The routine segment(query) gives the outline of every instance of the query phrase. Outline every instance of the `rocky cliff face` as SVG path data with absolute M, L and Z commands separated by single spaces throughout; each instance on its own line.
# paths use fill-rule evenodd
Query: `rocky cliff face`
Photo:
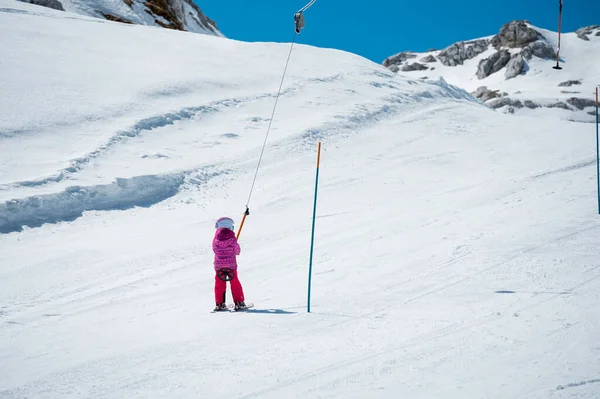
M 125 23 L 160 26 L 166 28 L 222 36 L 215 22 L 205 15 L 193 0 L 19 0 L 25 2 L 52 8 L 110 20 Z
M 58 10 L 63 11 L 65 10 L 59 0 L 19 0 L 26 3 L 38 5 Z
M 541 58 L 551 58 L 555 56 L 555 51 L 542 34 L 530 26 L 527 21 L 518 20 L 508 23 L 501 28 L 500 32 L 490 39 L 480 39 L 455 43 L 435 54 L 429 54 L 424 57 L 429 62 L 440 61 L 443 65 L 452 67 L 462 65 L 468 60 L 475 58 L 482 54 L 495 49 L 494 53 L 480 60 L 475 74 L 479 79 L 483 79 L 497 72 L 510 65 L 511 70 L 506 73 L 507 77 L 511 78 L 524 71 L 526 62 L 534 56 Z M 419 54 L 404 52 L 387 58 L 382 64 L 393 70 L 408 70 L 401 67 L 409 58 L 416 58 Z M 508 50 L 519 50 L 520 57 Z
M 550 108 L 559 111 L 562 118 L 580 121 L 590 121 L 595 102 L 591 100 L 594 87 L 600 83 L 600 26 L 596 25 L 581 28 L 574 32 L 562 35 L 560 61 L 563 65 L 563 71 L 552 70 L 556 60 L 557 33 L 535 27 L 525 20 L 516 20 L 503 25 L 497 34 L 487 37 L 455 43 L 442 50 L 431 50 L 423 53 L 413 52 L 401 52 L 385 59 L 383 65 L 398 73 L 407 74 L 418 74 L 421 79 L 443 77 L 448 82 L 465 89 L 491 107 L 509 113 L 539 111 Z M 572 86 L 588 85 L 585 92 L 579 88 L 565 89 Z

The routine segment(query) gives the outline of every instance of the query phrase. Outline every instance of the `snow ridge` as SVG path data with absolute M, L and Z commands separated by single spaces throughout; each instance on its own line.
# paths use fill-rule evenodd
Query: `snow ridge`
M 213 167 L 206 167 L 198 170 L 179 172 L 161 175 L 153 175 L 137 176 L 130 178 L 118 178 L 110 184 L 89 186 L 72 186 L 61 192 L 11 200 L 0 205 L 0 234 L 22 231 L 24 226 L 32 228 L 41 226 L 46 223 L 54 223 L 72 221 L 82 216 L 85 211 L 100 211 L 125 210 L 135 207 L 149 207 L 174 196 L 184 187 L 204 185 L 210 180 L 228 173 L 226 170 L 218 170 Z

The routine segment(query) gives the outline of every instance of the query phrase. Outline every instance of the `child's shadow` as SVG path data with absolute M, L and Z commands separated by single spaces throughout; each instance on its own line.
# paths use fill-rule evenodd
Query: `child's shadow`
M 292 312 L 281 309 L 256 309 L 252 308 L 244 311 L 246 313 L 270 314 L 296 314 L 296 312 Z

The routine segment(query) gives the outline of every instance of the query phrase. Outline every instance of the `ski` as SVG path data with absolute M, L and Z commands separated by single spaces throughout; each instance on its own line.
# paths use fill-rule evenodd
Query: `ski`
M 246 303 L 246 308 L 244 309 L 235 310 L 235 304 L 229 304 L 227 305 L 230 310 L 231 311 L 233 312 L 244 311 L 253 307 L 255 305 L 252 303 Z
M 254 304 L 252 303 L 246 303 L 246 308 L 244 309 L 235 310 L 235 304 L 227 304 L 227 309 L 219 310 L 212 310 L 211 313 L 230 313 L 235 312 L 244 311 L 248 309 L 253 308 Z
M 219 310 L 214 310 L 214 309 L 210 312 L 213 313 L 228 313 L 233 312 L 233 310 L 228 308 L 229 309 Z

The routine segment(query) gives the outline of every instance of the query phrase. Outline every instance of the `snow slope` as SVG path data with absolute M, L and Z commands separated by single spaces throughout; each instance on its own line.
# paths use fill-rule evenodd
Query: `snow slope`
M 474 95 L 479 87 L 485 87 L 489 90 L 498 92 L 499 96 L 511 101 L 499 101 L 499 98 L 484 99 L 488 105 L 505 113 L 513 113 L 581 122 L 595 122 L 594 100 L 596 87 L 600 82 L 600 27 L 591 30 L 585 41 L 574 32 L 564 32 L 561 36 L 560 64 L 563 69 L 558 71 L 552 68 L 556 63 L 555 53 L 558 45 L 558 33 L 527 24 L 541 35 L 538 44 L 551 46 L 546 52 L 549 57 L 533 56 L 525 62 L 523 72 L 512 78 L 506 76 L 506 66 L 482 79 L 477 74 L 480 63 L 499 51 L 490 44 L 486 44 L 486 50 L 472 58 L 466 59 L 462 64 L 453 66 L 445 65 L 440 61 L 439 57 L 443 50 L 435 50 L 423 53 L 409 51 L 402 53 L 411 57 L 400 63 L 394 63 L 389 66 L 402 75 L 413 78 L 434 79 L 442 77 L 449 83 L 463 88 Z M 462 42 L 469 48 L 471 43 L 481 41 L 490 41 L 495 36 L 488 36 Z M 522 52 L 525 45 L 511 48 L 505 46 L 501 48 L 507 50 L 514 56 Z M 428 69 L 407 71 L 409 65 L 418 63 Z M 574 85 L 564 86 L 559 84 L 576 80 Z M 433 62 L 422 62 L 426 57 L 433 57 Z M 388 57 L 387 64 L 395 57 Z M 574 98 L 582 101 L 570 100 Z
M 214 302 L 211 243 L 215 218 L 228 214 L 238 220 L 244 210 L 289 46 L 275 43 L 245 43 L 202 35 L 106 22 L 5 0 L 0 2 L 0 48 L 0 149 L 0 397 L 78 398 L 189 397 L 230 398 L 595 398 L 600 394 L 600 339 L 598 328 L 600 218 L 596 209 L 594 132 L 587 125 L 493 112 L 464 91 L 441 81 L 425 82 L 400 76 L 357 55 L 299 45 L 294 50 L 250 205 L 250 213 L 241 236 L 240 277 L 253 310 L 243 314 L 210 314 Z M 306 314 L 307 273 L 317 141 L 323 141 L 313 272 L 312 313 Z M 158 59 L 153 48 L 159 44 L 166 50 Z

